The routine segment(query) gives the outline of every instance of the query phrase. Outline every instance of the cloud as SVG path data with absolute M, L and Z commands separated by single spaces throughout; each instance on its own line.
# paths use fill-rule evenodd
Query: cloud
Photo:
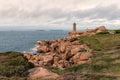
M 107 25 L 119 25 L 120 23 L 120 7 L 119 3 L 120 1 L 116 0 L 88 0 L 58 0 L 28 0 L 10 0 L 4 1 L 6 0 L 0 0 L 0 25 L 5 25 L 10 26 L 8 25 L 17 26 L 50 26 L 50 27 L 54 25 L 54 26 L 65 26 L 70 25 L 75 21 L 79 24 L 77 25 L 86 26 L 90 26 Z M 60 27 L 62 28 L 64 27 Z

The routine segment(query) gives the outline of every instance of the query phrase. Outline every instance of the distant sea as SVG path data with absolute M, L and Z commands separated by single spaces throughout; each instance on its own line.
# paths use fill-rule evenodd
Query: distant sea
M 61 38 L 68 35 L 68 31 L 56 30 L 45 31 L 43 30 L 40 30 L 36 31 L 0 31 L 0 52 L 15 51 L 22 52 L 27 51 L 34 50 L 36 46 L 35 47 L 35 42 L 37 42 L 39 40 L 49 40 L 54 39 Z

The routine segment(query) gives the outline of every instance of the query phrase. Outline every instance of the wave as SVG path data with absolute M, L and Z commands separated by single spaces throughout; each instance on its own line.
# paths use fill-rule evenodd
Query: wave
M 38 54 L 37 49 L 39 46 L 38 45 L 34 45 L 36 46 L 32 48 L 27 51 L 23 51 L 23 53 L 27 53 L 34 54 Z

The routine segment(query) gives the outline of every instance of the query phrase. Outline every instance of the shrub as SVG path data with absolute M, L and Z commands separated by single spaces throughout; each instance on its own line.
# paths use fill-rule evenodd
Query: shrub
M 9 77 L 16 76 L 26 76 L 28 74 L 27 70 L 34 67 L 34 65 L 32 63 L 28 62 L 28 60 L 24 57 L 22 53 L 16 52 L 8 52 L 4 53 L 0 53 L 0 59 L 1 57 L 0 62 L 0 75 L 3 76 Z
M 107 31 L 103 31 L 95 34 L 98 35 L 102 35 L 109 34 L 109 32 Z
M 114 30 L 116 34 L 119 34 L 120 32 L 120 30 Z

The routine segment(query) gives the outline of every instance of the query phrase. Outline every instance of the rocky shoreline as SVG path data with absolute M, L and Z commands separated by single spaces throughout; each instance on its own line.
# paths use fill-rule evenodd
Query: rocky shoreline
M 92 53 L 92 49 L 89 48 L 88 45 L 85 44 L 80 41 L 79 36 L 84 36 L 88 35 L 89 36 L 94 35 L 98 33 L 106 31 L 105 32 L 105 33 L 108 32 L 106 33 L 111 34 L 115 33 L 108 30 L 103 26 L 101 26 L 95 29 L 89 30 L 88 29 L 82 33 L 86 34 L 87 35 L 83 35 L 73 34 L 68 36 L 70 37 L 66 37 L 59 39 L 47 40 L 37 41 L 36 43 L 38 47 L 37 48 L 37 53 L 39 54 L 33 54 L 25 53 L 24 55 L 29 61 L 30 62 L 31 62 L 37 66 L 50 66 L 57 67 L 61 69 L 63 69 L 67 67 L 69 67 L 73 65 L 79 64 L 83 64 L 87 62 L 90 62 L 91 61 Z M 76 34 L 77 33 L 78 33 L 80 32 L 76 32 Z M 75 33 L 75 32 L 75 31 L 72 32 Z
M 82 33 L 87 34 L 85 35 L 80 35 L 78 36 L 78 32 L 76 32 L 77 34 L 72 34 L 68 36 L 70 37 L 65 37 L 60 39 L 46 40 L 37 41 L 36 44 L 38 46 L 37 49 L 37 54 L 35 54 L 25 53 L 24 56 L 25 57 L 29 60 L 28 61 L 32 63 L 36 66 L 38 66 L 38 67 L 33 69 L 29 71 L 29 77 L 33 78 L 36 77 L 40 77 L 40 76 L 44 78 L 46 78 L 46 76 L 48 76 L 55 79 L 60 75 L 58 75 L 44 68 L 46 66 L 52 67 L 56 67 L 62 70 L 64 70 L 66 68 L 70 67 L 74 65 L 77 65 L 86 63 L 91 62 L 91 59 L 93 55 L 92 52 L 95 51 L 91 49 L 88 45 L 84 43 L 80 40 L 80 36 L 89 36 L 94 35 L 98 33 L 102 32 L 102 34 L 114 34 L 114 32 L 112 31 L 107 30 L 104 26 L 102 28 L 101 26 L 99 27 L 94 30 L 88 30 L 88 29 Z M 43 73 L 44 73 L 44 75 L 40 74 Z
M 86 44 L 82 44 L 79 39 L 78 37 L 72 37 L 66 38 L 65 36 L 65 38 L 53 40 L 48 40 L 38 41 L 36 44 L 40 46 L 37 48 L 37 52 L 41 54 L 31 54 L 27 53 L 23 55 L 30 61 L 28 62 L 31 62 L 38 66 L 52 66 L 57 67 L 61 69 L 68 67 L 72 66 L 70 65 L 81 64 L 91 61 L 92 53 L 91 55 L 92 49 L 89 48 Z

